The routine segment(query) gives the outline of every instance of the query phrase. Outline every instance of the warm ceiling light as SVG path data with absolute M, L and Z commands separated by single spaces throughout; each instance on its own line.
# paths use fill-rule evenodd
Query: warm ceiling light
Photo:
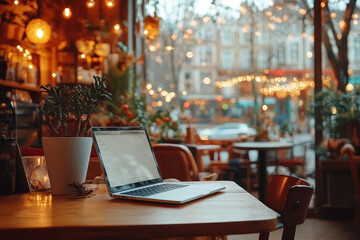
M 42 44 L 46 43 L 50 40 L 51 36 L 51 28 L 49 24 L 45 21 L 39 18 L 35 19 L 34 19 L 29 22 L 26 28 L 26 35 L 29 41 L 35 44 Z
M 87 6 L 87 7 L 91 8 L 95 6 L 95 0 L 87 0 L 86 4 Z
M 122 29 L 121 31 L 121 27 L 120 24 L 115 24 L 113 28 L 114 28 L 115 33 L 119 33 L 117 34 L 121 33 Z
M 106 0 L 105 2 L 106 6 L 111 8 L 115 6 L 115 1 L 113 0 Z
M 67 7 L 63 10 L 63 14 L 64 18 L 68 19 L 72 16 L 72 12 L 69 7 Z
M 18 0 L 14 0 L 14 5 L 18 5 L 19 3 L 19 1 Z

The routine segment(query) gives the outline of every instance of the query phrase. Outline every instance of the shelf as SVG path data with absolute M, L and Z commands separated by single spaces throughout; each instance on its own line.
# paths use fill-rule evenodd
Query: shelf
M 18 82 L 2 80 L 0 78 L 0 86 L 5 86 L 5 87 L 18 89 L 25 90 L 33 92 L 39 92 L 40 90 L 40 86 L 37 86 L 33 84 L 25 83 L 18 83 Z

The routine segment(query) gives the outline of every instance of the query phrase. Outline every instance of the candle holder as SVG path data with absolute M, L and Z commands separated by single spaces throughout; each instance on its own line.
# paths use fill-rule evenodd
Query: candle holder
M 49 189 L 50 189 L 50 182 L 46 163 L 45 158 L 44 156 L 23 156 L 22 159 L 24 166 L 26 175 L 28 180 L 30 191 L 45 191 Z

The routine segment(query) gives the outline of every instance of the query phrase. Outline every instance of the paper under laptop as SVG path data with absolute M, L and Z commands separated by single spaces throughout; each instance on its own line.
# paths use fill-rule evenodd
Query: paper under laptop
M 91 130 L 94 141 L 101 165 L 106 181 L 109 193 L 111 197 L 118 198 L 158 202 L 176 204 L 182 204 L 223 190 L 225 187 L 220 184 L 214 183 L 200 184 L 186 184 L 186 182 L 179 182 L 165 183 L 162 178 L 146 129 L 142 127 L 93 127 Z M 164 184 L 178 184 L 185 185 L 172 190 L 147 196 L 140 194 L 140 196 L 128 193 L 132 191 L 145 191 L 145 188 L 156 186 L 162 188 Z

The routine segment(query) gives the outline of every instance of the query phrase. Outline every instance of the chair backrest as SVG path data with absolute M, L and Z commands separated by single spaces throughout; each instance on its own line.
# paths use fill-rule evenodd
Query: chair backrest
M 351 173 L 353 180 L 355 192 L 355 201 L 356 203 L 354 217 L 354 221 L 355 225 L 360 226 L 360 156 L 355 156 L 355 151 L 354 147 L 350 144 L 345 144 L 341 149 L 341 155 L 345 155 L 346 154 L 348 155 L 349 165 Z
M 177 179 L 181 181 L 194 181 L 199 180 L 198 169 L 195 161 L 191 152 L 186 146 L 178 144 L 154 144 L 153 147 L 156 159 L 162 175 L 163 179 L 169 178 L 173 178 Z
M 354 184 L 355 192 L 355 198 L 358 200 L 356 201 L 360 201 L 360 166 L 359 162 L 356 162 L 354 158 L 355 150 L 351 144 L 345 144 L 341 149 L 341 155 L 346 155 L 347 153 L 349 160 L 349 165 L 350 169 Z
M 269 178 L 268 185 L 264 201 L 267 206 L 271 208 L 275 211 L 280 214 L 280 219 L 284 226 L 283 234 L 282 239 L 294 239 L 296 225 L 303 223 L 305 221 L 306 215 L 310 202 L 313 192 L 313 188 L 306 180 L 299 178 L 291 176 L 281 175 L 274 175 Z

